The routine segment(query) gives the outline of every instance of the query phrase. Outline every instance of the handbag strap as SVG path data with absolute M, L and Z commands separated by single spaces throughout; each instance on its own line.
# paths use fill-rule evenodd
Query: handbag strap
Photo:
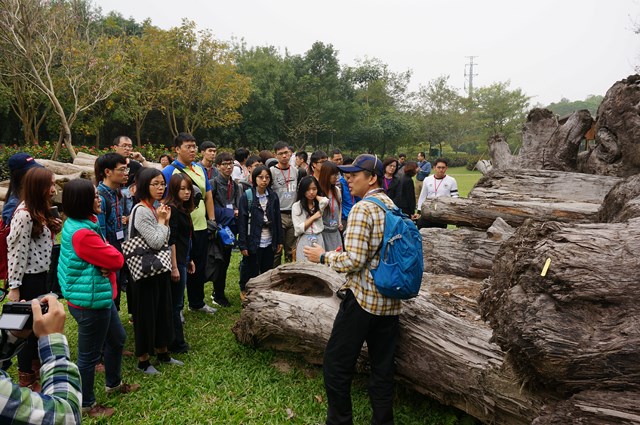
M 130 239 L 134 237 L 134 231 L 138 232 L 135 228 L 134 221 L 135 217 L 135 213 L 140 204 L 138 203 L 132 208 L 131 215 L 129 222 L 129 226 L 128 233 L 129 233 L 128 238 Z

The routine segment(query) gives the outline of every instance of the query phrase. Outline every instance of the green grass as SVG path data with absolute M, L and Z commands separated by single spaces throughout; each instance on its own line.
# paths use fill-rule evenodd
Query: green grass
M 459 194 L 462 197 L 467 197 L 472 188 L 482 175 L 483 174 L 476 170 L 470 171 L 465 168 L 467 167 L 453 167 L 449 168 L 447 174 L 455 178 L 458 184 Z
M 238 270 L 239 254 L 234 253 L 228 276 L 226 293 L 233 305 L 212 316 L 185 311 L 186 321 L 185 330 L 186 338 L 192 348 L 191 353 L 174 356 L 185 362 L 185 367 L 157 366 L 163 375 L 147 377 L 136 369 L 137 360 L 133 357 L 123 357 L 123 378 L 125 382 L 141 384 L 141 390 L 126 395 L 106 396 L 104 389 L 104 374 L 97 374 L 95 385 L 97 402 L 115 408 L 116 414 L 108 420 L 82 419 L 85 424 L 282 424 L 321 424 L 325 422 L 326 402 L 321 367 L 308 364 L 299 357 L 291 354 L 255 349 L 238 344 L 230 329 L 238 319 L 241 311 L 239 299 Z M 476 421 L 456 409 L 444 406 L 397 384 L 394 404 L 397 424 L 470 424 Z M 352 398 L 356 425 L 370 422 L 369 400 L 366 391 L 366 376 L 358 376 L 354 381 Z M 76 359 L 77 331 L 74 319 L 68 314 L 65 328 L 71 347 L 72 359 Z M 126 313 L 124 299 L 120 316 L 128 336 L 125 348 L 134 352 L 133 330 Z M 208 282 L 205 292 L 208 302 L 212 286 Z M 16 366 L 11 368 L 11 375 L 16 379 Z

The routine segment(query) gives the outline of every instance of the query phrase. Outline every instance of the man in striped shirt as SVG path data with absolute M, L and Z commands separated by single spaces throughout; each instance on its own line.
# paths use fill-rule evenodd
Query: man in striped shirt
M 47 295 L 44 299 L 49 308 L 47 314 L 42 314 L 40 304 L 37 300 L 32 300 L 33 322 L 33 332 L 39 337 L 38 348 L 42 364 L 41 371 L 42 393 L 34 392 L 27 388 L 22 388 L 12 382 L 4 371 L 0 371 L 0 423 L 33 424 L 80 424 L 80 409 L 82 394 L 78 367 L 71 362 L 67 340 L 63 334 L 65 318 L 65 309 L 55 296 Z M 3 355 L 6 347 L 15 338 L 9 334 L 7 340 L 2 343 Z
M 356 363 L 363 344 L 366 340 L 371 364 L 369 391 L 372 408 L 372 424 L 393 424 L 393 406 L 394 358 L 398 335 L 401 301 L 383 296 L 376 288 L 370 270 L 377 268 L 380 259 L 379 248 L 384 235 L 385 211 L 366 198 L 377 198 L 390 207 L 394 205 L 382 188 L 383 169 L 381 161 L 376 156 L 364 154 L 357 157 L 351 165 L 338 167 L 344 172 L 350 190 L 353 195 L 363 197 L 363 201 L 356 203 L 349 214 L 343 252 L 324 252 L 320 246 L 304 248 L 305 255 L 309 261 L 330 265 L 336 271 L 346 273 L 347 281 L 341 290 L 344 294 L 325 352 L 324 363 L 324 378 L 328 401 L 327 424 L 353 424 L 350 389 Z

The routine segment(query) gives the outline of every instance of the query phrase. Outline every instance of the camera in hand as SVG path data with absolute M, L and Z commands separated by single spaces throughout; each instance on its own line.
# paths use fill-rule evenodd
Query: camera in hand
M 0 329 L 11 330 L 16 330 L 31 329 L 33 324 L 33 316 L 31 302 L 8 302 L 2 305 L 2 314 L 0 317 Z M 43 315 L 48 311 L 48 304 L 40 302 Z

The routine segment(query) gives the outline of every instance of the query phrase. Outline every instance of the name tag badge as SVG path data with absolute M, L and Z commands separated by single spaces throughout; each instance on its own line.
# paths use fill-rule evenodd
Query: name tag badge
M 123 240 L 124 238 L 124 231 L 122 230 L 116 232 L 116 239 L 119 240 Z
M 284 199 L 293 199 L 294 195 L 294 193 L 292 192 L 285 192 L 284 195 Z
M 316 244 L 318 239 L 316 235 L 309 235 L 307 236 L 308 242 L 311 246 L 312 245 Z
M 337 220 L 330 220 L 329 223 L 330 226 L 338 226 L 338 224 Z
M 226 207 L 228 209 L 233 209 L 233 204 L 227 204 Z

